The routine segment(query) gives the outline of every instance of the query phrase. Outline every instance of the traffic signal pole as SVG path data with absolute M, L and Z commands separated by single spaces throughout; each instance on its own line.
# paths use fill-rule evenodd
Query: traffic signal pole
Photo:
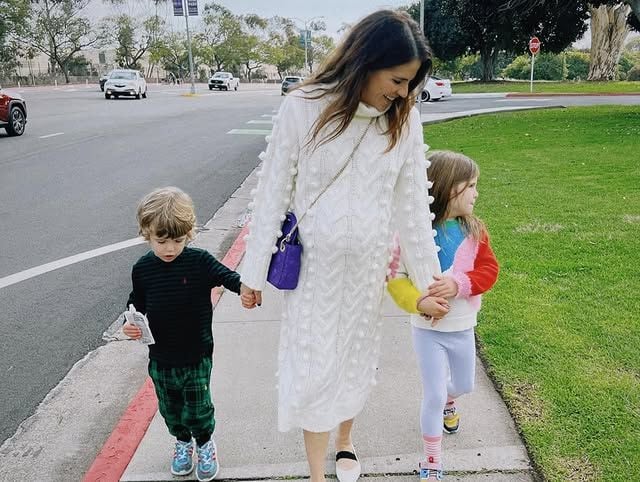
M 184 14 L 186 25 L 187 40 L 188 50 L 189 66 L 190 70 L 191 84 L 190 92 L 193 96 L 195 93 L 195 80 L 193 59 L 191 42 L 191 38 L 188 19 L 188 9 L 186 4 L 186 0 L 182 0 L 183 4 Z

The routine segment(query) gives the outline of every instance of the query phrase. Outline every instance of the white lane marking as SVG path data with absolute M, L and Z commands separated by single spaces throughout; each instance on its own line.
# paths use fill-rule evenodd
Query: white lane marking
M 74 255 L 19 272 L 2 278 L 0 278 L 0 289 L 7 287 L 20 282 L 49 272 L 61 268 L 83 261 L 119 250 L 131 247 L 145 242 L 144 238 L 140 237 L 136 237 L 131 239 L 85 252 Z
M 271 120 L 251 120 L 246 123 L 248 124 L 273 124 L 273 121 Z
M 41 136 L 39 137 L 40 139 L 44 139 L 53 137 L 62 135 L 65 133 L 63 132 L 57 132 L 59 133 L 55 133 L 47 135 Z
M 231 134 L 252 135 L 267 135 L 271 134 L 271 130 L 253 129 L 232 129 L 226 134 Z
M 264 114 L 260 117 L 267 118 L 273 118 L 273 115 L 271 114 Z
M 547 98 L 521 98 L 515 97 L 513 98 L 509 98 L 496 100 L 495 102 L 518 102 L 516 101 L 525 102 L 540 102 L 549 101 L 553 99 Z

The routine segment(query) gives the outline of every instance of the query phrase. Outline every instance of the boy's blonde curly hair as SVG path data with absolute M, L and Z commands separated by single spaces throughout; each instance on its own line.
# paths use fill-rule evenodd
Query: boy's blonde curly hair
M 185 236 L 192 240 L 196 220 L 194 204 L 190 196 L 177 187 L 171 186 L 157 189 L 146 195 L 140 202 L 137 209 L 137 219 L 139 227 L 139 234 L 148 240 L 152 237 L 176 239 Z

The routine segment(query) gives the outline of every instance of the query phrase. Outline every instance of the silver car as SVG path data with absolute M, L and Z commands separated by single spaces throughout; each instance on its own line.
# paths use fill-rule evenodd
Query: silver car
M 138 99 L 147 97 L 147 86 L 143 75 L 138 70 L 126 70 L 122 69 L 112 71 L 108 79 L 104 85 L 105 98 L 110 99 L 111 97 L 128 96 L 133 96 Z

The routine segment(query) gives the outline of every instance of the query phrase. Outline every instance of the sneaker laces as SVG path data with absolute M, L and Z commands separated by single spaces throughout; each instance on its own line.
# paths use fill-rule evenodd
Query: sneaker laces
M 192 454 L 192 443 L 178 440 L 175 446 L 175 457 L 180 460 L 185 460 L 189 458 Z
M 456 414 L 457 412 L 455 405 L 449 408 L 445 408 L 443 414 L 444 412 L 444 416 L 451 416 Z
M 212 443 L 213 442 L 209 441 L 201 447 L 200 447 L 198 451 L 199 459 L 199 463 L 204 466 L 207 467 L 211 466 L 215 457 L 215 452 L 214 452 Z

